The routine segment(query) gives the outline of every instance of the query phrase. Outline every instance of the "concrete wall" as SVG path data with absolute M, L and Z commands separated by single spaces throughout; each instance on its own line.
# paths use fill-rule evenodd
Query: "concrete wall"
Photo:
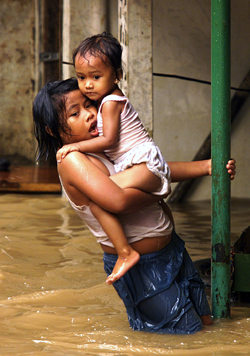
M 72 52 L 80 43 L 85 38 L 104 31 L 110 32 L 117 37 L 118 31 L 118 11 L 117 0 L 64 0 L 63 15 L 63 39 L 62 43 L 63 47 L 63 62 L 72 62 Z M 63 78 L 65 79 L 76 75 L 73 67 L 63 63 Z
M 34 77 L 33 72 L 34 55 L 33 48 L 34 12 L 34 1 L 30 0 L 21 0 L 17 1 L 1 0 L 0 5 L 0 65 L 1 69 L 0 74 L 0 105 L 1 109 L 0 120 L 0 157 L 7 156 L 11 157 L 12 162 L 23 162 L 34 161 L 34 147 L 33 127 L 31 118 L 31 114 L 33 95 L 33 81 Z
M 121 89 L 130 100 L 138 112 L 141 119 L 146 129 L 152 137 L 153 133 L 153 118 L 152 91 L 153 87 L 152 82 L 152 1 L 135 1 L 119 0 L 119 6 L 118 10 L 119 14 L 119 19 L 118 23 L 119 31 L 119 36 L 118 38 L 122 45 L 123 49 L 122 63 L 123 69 L 123 79 L 120 85 Z
M 158 73 L 172 74 L 210 81 L 210 26 L 211 16 L 210 1 L 198 0 L 168 0 L 167 3 L 160 0 L 153 0 L 153 72 Z M 166 160 L 192 160 L 196 153 L 211 130 L 211 101 L 210 86 L 202 84 L 176 79 L 154 77 L 154 139 L 161 148 Z M 250 24 L 248 20 L 250 13 L 250 4 L 248 0 L 233 0 L 231 4 L 231 12 L 232 86 L 238 86 L 250 68 Z M 250 146 L 248 138 L 250 126 L 250 106 L 249 101 L 242 109 L 237 118 L 237 122 L 232 126 L 232 155 L 237 161 L 237 178 L 232 184 L 232 196 L 239 197 L 250 197 L 250 170 L 249 166 Z M 210 199 L 211 189 L 211 180 L 209 176 L 200 180 L 189 199 Z

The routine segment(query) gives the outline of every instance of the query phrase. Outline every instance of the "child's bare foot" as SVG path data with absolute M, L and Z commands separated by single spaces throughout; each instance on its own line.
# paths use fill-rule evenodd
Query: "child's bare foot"
M 110 285 L 114 283 L 115 281 L 119 279 L 131 268 L 139 261 L 140 257 L 139 253 L 132 249 L 127 256 L 123 257 L 124 256 L 119 256 L 112 272 L 106 279 L 106 283 Z
M 203 325 L 212 325 L 213 323 L 213 321 L 211 315 L 207 314 L 209 315 L 204 315 L 200 316 L 202 321 Z

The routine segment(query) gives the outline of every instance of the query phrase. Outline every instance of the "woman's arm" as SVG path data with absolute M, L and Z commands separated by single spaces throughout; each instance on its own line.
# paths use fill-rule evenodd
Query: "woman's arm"
M 97 165 L 85 155 L 79 152 L 72 152 L 66 156 L 58 166 L 58 171 L 65 189 L 66 189 L 67 193 L 74 203 L 78 205 L 88 205 L 90 199 L 91 200 L 104 209 L 113 213 L 123 213 L 132 212 L 151 204 L 162 199 L 162 197 L 149 194 L 133 188 L 122 189 L 109 178 L 106 168 L 97 158 Z
M 171 182 L 178 182 L 201 177 L 208 175 L 211 175 L 211 159 L 207 160 L 186 162 L 168 162 L 169 167 L 171 172 Z M 122 188 L 126 188 L 132 185 L 134 180 L 138 179 L 138 175 L 140 175 L 139 165 L 135 165 L 130 168 L 109 177 L 118 185 Z M 228 163 L 226 167 L 232 179 L 234 179 L 234 175 L 236 174 L 236 168 L 234 159 L 228 161 Z
M 194 161 L 188 162 L 168 162 L 171 172 L 171 178 L 172 182 L 178 182 L 201 177 L 208 175 L 211 175 L 211 159 L 207 159 L 209 160 Z M 234 159 L 230 159 L 227 164 L 226 167 L 227 170 L 230 175 L 231 180 L 233 180 L 236 173 L 235 168 L 236 170 L 236 163 Z
M 78 205 L 88 205 L 90 199 L 102 208 L 113 213 L 125 213 L 135 211 L 163 199 L 165 197 L 149 194 L 133 188 L 122 189 L 118 186 L 122 179 L 122 175 L 128 174 L 129 169 L 110 177 L 106 167 L 96 158 L 95 163 L 89 159 L 89 157 L 79 152 L 71 152 L 58 166 L 58 171 L 61 178 L 63 185 L 71 199 Z M 190 162 L 168 162 L 172 173 L 173 181 L 179 181 L 211 174 L 211 160 L 206 161 Z M 234 176 L 235 172 L 235 160 L 230 160 L 227 166 L 228 172 Z

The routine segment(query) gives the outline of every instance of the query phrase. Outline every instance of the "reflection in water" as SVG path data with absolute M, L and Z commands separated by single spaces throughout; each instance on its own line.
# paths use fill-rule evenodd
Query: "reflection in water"
M 0 273 L 1 292 L 0 299 L 0 355 L 67 355 L 150 355 L 229 355 L 249 354 L 250 344 L 250 305 L 240 306 L 232 306 L 230 319 L 216 320 L 214 324 L 193 335 L 162 335 L 134 332 L 129 329 L 125 309 L 112 287 L 105 284 L 106 277 L 103 269 L 101 248 L 65 200 L 58 195 L 28 195 L 8 194 L 0 196 L 0 254 L 1 258 Z M 193 260 L 210 257 L 211 246 L 210 215 L 210 202 L 200 202 L 178 205 L 173 207 L 178 232 L 185 241 Z M 232 200 L 232 242 L 249 224 L 250 200 Z

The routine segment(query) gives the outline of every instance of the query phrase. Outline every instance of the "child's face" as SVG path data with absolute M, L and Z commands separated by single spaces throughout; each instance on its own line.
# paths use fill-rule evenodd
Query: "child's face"
M 61 133 L 61 137 L 64 144 L 72 143 L 87 140 L 92 138 L 98 136 L 97 123 L 97 110 L 91 101 L 78 90 L 74 90 L 66 95 L 65 105 L 66 113 L 66 122 L 67 126 L 70 130 L 70 134 Z
M 98 101 L 99 104 L 103 98 L 107 95 L 111 93 L 116 87 L 115 81 L 116 77 L 115 72 L 111 66 L 109 66 L 99 57 L 87 54 L 85 58 L 79 55 L 76 56 L 75 61 L 75 68 L 78 81 L 79 88 L 83 94 L 92 100 Z

